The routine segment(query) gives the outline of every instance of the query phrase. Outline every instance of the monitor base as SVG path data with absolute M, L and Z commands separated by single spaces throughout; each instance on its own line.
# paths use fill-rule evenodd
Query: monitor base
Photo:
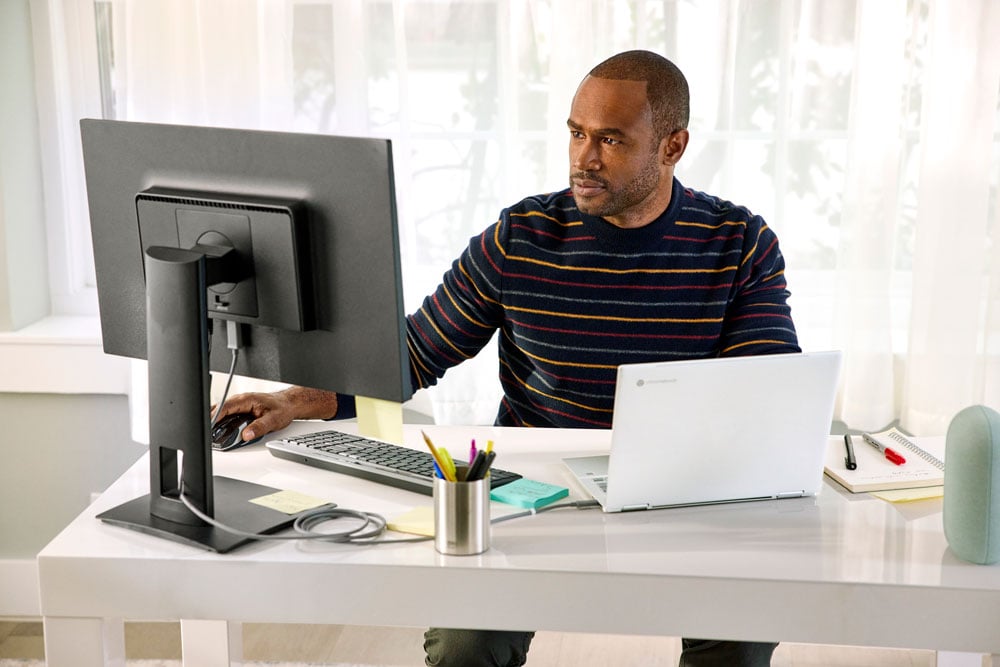
M 97 518 L 109 524 L 119 526 L 220 553 L 225 553 L 251 542 L 252 538 L 233 534 L 209 525 L 196 526 L 174 522 L 150 514 L 150 495 L 145 495 L 99 514 Z M 214 487 L 215 518 L 222 523 L 246 532 L 261 534 L 271 534 L 291 526 L 299 514 L 290 515 L 249 501 L 279 491 L 271 487 L 216 475 L 213 479 Z

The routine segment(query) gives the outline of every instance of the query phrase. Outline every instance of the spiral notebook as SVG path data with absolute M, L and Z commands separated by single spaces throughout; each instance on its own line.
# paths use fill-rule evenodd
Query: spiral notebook
M 867 435 L 885 446 L 896 451 L 907 460 L 903 465 L 896 465 L 887 460 L 881 452 L 866 442 L 860 434 L 852 437 L 857 466 L 856 470 L 848 470 L 845 461 L 846 447 L 842 436 L 831 437 L 828 443 L 825 465 L 825 473 L 850 491 L 856 493 L 911 488 L 922 488 L 942 485 L 944 480 L 944 437 L 912 438 L 894 428 Z

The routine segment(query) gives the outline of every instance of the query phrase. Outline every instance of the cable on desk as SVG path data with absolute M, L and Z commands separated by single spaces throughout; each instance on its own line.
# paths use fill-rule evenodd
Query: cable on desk
M 180 499 L 185 506 L 200 519 L 220 530 L 240 537 L 264 541 L 315 540 L 363 545 L 424 542 L 432 540 L 433 536 L 419 536 L 404 538 L 379 540 L 375 539 L 387 532 L 387 521 L 381 514 L 338 507 L 334 504 L 329 504 L 301 514 L 294 522 L 292 527 L 296 533 L 291 535 L 273 535 L 247 532 L 225 524 L 206 514 L 196 507 L 184 493 L 182 483 Z M 600 506 L 593 500 L 561 503 L 491 519 L 492 524 L 533 515 L 545 511 L 574 508 L 581 509 L 588 509 Z M 355 518 L 362 522 L 360 526 L 340 531 L 330 532 L 317 532 L 316 527 L 324 523 L 346 517 Z
M 318 540 L 339 543 L 372 544 L 395 542 L 415 542 L 433 539 L 425 536 L 392 540 L 378 541 L 374 539 L 386 531 L 386 520 L 381 514 L 338 507 L 334 504 L 329 504 L 301 514 L 294 522 L 292 526 L 296 533 L 291 535 L 273 535 L 247 532 L 223 523 L 209 516 L 196 507 L 184 493 L 182 484 L 180 499 L 185 506 L 200 519 L 220 530 L 241 537 L 263 541 Z M 316 532 L 316 526 L 345 516 L 361 520 L 361 525 L 345 530 L 329 532 Z
M 531 516 L 539 513 L 557 509 L 587 509 L 596 508 L 600 506 L 596 500 L 585 500 L 581 501 L 572 501 L 550 505 L 535 509 L 531 509 L 521 512 L 502 516 L 491 519 L 491 524 L 494 524 L 513 519 Z

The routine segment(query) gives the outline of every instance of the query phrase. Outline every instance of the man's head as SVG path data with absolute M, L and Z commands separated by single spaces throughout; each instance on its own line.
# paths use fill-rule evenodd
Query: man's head
M 649 223 L 664 211 L 670 200 L 674 166 L 684 152 L 688 139 L 689 93 L 684 75 L 667 59 L 647 51 L 629 51 L 612 57 L 595 67 L 580 85 L 574 98 L 568 123 L 571 134 L 570 145 L 571 187 L 579 209 L 585 213 L 600 216 L 621 227 L 638 227 Z
M 690 112 L 690 97 L 688 84 L 684 75 L 671 61 L 653 52 L 641 50 L 633 50 L 614 55 L 596 66 L 590 71 L 589 76 L 605 79 L 635 81 L 645 82 L 647 99 L 652 113 L 652 121 L 657 140 L 663 139 L 675 131 L 687 128 Z

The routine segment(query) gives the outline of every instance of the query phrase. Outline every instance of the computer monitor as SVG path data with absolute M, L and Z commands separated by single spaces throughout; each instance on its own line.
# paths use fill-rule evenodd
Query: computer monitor
M 391 147 L 389 140 L 84 119 L 81 131 L 104 350 L 111 354 L 148 360 L 150 431 L 150 493 L 99 515 L 103 521 L 224 552 L 248 541 L 207 525 L 180 501 L 180 490 L 203 513 L 252 533 L 270 533 L 288 526 L 295 518 L 248 501 L 275 490 L 212 474 L 209 407 L 210 371 L 229 371 L 234 347 L 240 349 L 235 371 L 239 375 L 400 402 L 411 396 L 405 329 Z

